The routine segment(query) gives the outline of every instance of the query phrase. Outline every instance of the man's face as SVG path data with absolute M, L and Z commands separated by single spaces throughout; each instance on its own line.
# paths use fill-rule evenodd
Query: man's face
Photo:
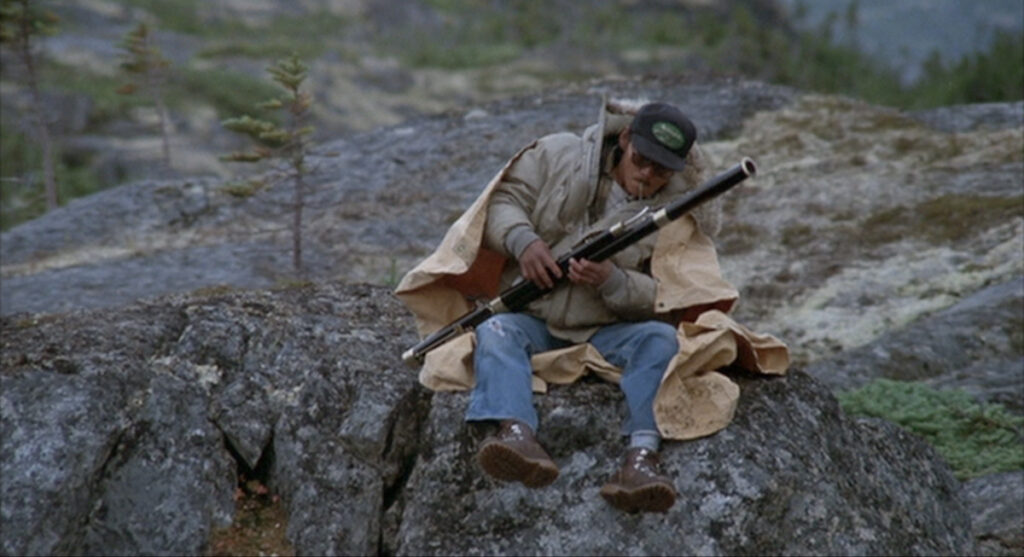
M 648 159 L 636 151 L 632 143 L 629 139 L 629 133 L 626 129 L 620 137 L 620 145 L 625 153 L 614 171 L 616 180 L 623 186 L 630 195 L 637 197 L 650 197 L 664 187 L 669 181 L 673 173 L 671 169 L 666 168 Z

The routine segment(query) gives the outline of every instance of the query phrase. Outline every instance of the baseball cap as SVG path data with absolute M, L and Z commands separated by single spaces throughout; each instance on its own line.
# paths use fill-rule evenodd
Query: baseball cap
M 674 170 L 682 170 L 685 165 L 685 158 L 697 136 L 694 124 L 677 108 L 667 103 L 656 102 L 643 105 L 634 118 L 630 126 L 631 138 L 634 146 L 641 155 L 667 168 Z

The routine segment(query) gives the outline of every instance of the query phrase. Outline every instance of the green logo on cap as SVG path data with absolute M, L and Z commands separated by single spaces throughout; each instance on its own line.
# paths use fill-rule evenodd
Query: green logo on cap
M 685 145 L 686 139 L 685 134 L 674 124 L 662 121 L 652 125 L 652 133 L 657 140 L 664 145 L 673 150 L 677 150 L 681 148 Z

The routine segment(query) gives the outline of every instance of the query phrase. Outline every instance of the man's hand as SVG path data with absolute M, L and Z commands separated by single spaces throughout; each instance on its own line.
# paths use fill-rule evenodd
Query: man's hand
M 562 273 L 547 244 L 542 240 L 538 239 L 528 245 L 519 258 L 520 273 L 525 278 L 546 289 L 552 288 L 554 284 L 551 274 L 558 278 L 562 277 Z
M 595 262 L 585 259 L 578 260 L 572 257 L 569 262 L 568 277 L 573 283 L 582 284 L 586 284 L 594 287 L 598 287 L 606 281 L 614 270 L 614 263 L 607 259 L 600 262 Z

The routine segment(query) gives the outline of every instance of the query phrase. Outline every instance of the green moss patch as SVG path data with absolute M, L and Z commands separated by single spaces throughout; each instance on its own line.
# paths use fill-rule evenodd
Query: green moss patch
M 903 382 L 879 378 L 861 388 L 837 395 L 844 410 L 850 415 L 881 418 L 897 424 L 922 437 L 948 461 L 957 477 L 962 480 L 994 473 L 1024 469 L 1024 416 L 1014 415 L 1000 404 L 979 404 L 963 390 L 937 390 L 920 383 Z

